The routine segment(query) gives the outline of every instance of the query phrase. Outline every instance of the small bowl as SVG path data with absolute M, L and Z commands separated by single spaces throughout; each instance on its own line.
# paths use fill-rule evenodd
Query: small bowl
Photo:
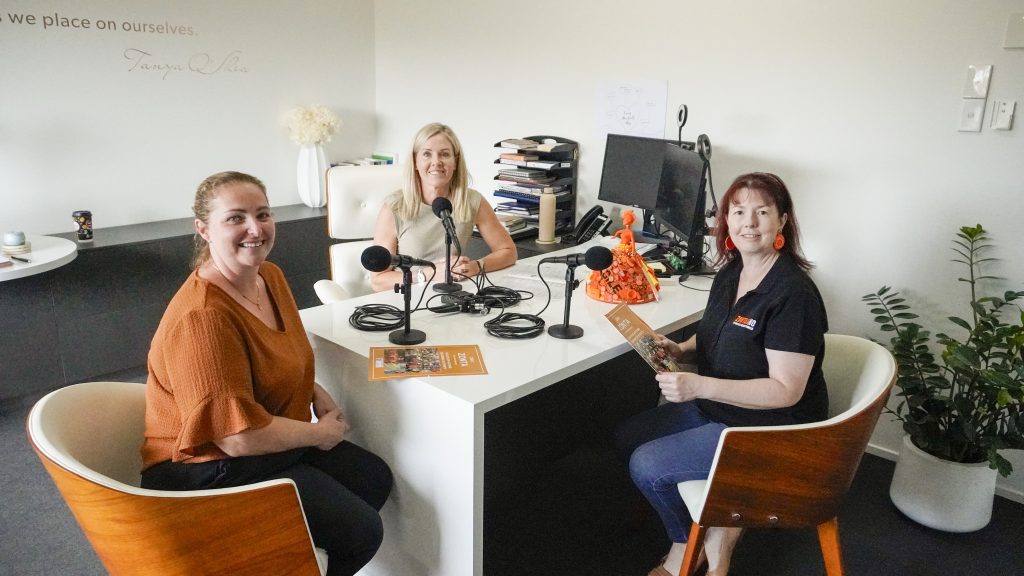
M 10 231 L 3 234 L 3 244 L 6 246 L 20 246 L 25 244 L 25 234 L 20 231 Z

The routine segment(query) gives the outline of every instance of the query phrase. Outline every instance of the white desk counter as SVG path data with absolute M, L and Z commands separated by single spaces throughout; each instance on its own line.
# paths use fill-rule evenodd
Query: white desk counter
M 13 259 L 13 265 L 8 267 L 0 268 L 0 282 L 25 277 L 44 272 L 60 267 L 74 260 L 77 255 L 77 245 L 72 241 L 59 237 L 29 235 L 26 240 L 31 244 L 31 251 L 23 254 L 16 254 L 16 256 L 30 260 L 29 264 Z
M 383 457 L 391 465 L 396 477 L 395 491 L 384 509 L 385 541 L 376 558 L 360 573 L 368 575 L 477 575 L 482 574 L 484 422 L 485 413 L 632 350 L 604 315 L 614 306 L 586 297 L 583 282 L 572 296 L 570 322 L 585 330 L 581 339 L 559 340 L 546 334 L 527 340 L 500 339 L 487 334 L 482 323 L 496 314 L 437 314 L 424 310 L 412 314 L 412 328 L 426 332 L 425 345 L 478 344 L 489 374 L 478 376 L 454 376 L 367 382 L 369 347 L 391 346 L 387 332 L 365 332 L 352 329 L 347 320 L 357 305 L 385 302 L 403 308 L 402 297 L 390 291 L 303 310 L 302 319 L 315 349 L 317 380 L 340 402 L 353 423 L 352 439 Z M 694 277 L 686 283 L 701 290 L 687 289 L 671 278 L 662 282 L 661 301 L 634 306 L 634 311 L 660 333 L 669 333 L 698 321 L 703 314 L 711 279 Z M 563 323 L 564 283 L 551 285 L 556 296 L 542 316 L 548 325 Z M 511 309 L 523 313 L 536 313 L 543 307 L 547 294 L 540 281 L 535 281 L 535 297 Z M 536 257 L 518 262 L 515 267 L 489 275 L 499 286 L 507 275 L 536 271 Z M 544 278 L 564 280 L 565 264 L 543 264 Z M 583 252 L 592 244 L 548 254 L 544 257 Z M 575 277 L 584 282 L 590 271 L 580 266 Z M 516 279 L 508 283 L 522 289 L 524 281 Z M 415 289 L 412 304 L 419 298 L 419 289 Z

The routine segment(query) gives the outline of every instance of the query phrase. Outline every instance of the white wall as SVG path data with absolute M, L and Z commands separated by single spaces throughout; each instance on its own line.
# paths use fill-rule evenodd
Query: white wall
M 479 189 L 487 190 L 494 174 L 492 145 L 500 139 L 537 133 L 564 136 L 581 142 L 581 209 L 596 202 L 604 144 L 593 133 L 593 106 L 596 86 L 601 80 L 668 79 L 669 93 L 665 137 L 675 137 L 675 107 L 684 102 L 691 108 L 684 139 L 707 133 L 714 145 L 713 172 L 719 194 L 742 171 L 765 170 L 780 174 L 793 191 L 809 257 L 819 264 L 814 276 L 825 297 L 833 332 L 880 337 L 859 297 L 886 284 L 903 288 L 931 318 L 968 314 L 958 268 L 950 262 L 951 239 L 959 225 L 982 223 L 990 230 L 1002 261 L 991 271 L 1012 278 L 992 288 L 1023 288 L 1020 224 L 1024 219 L 1024 132 L 1019 117 L 1012 132 L 992 132 L 970 133 L 957 133 L 962 84 L 968 64 L 994 65 L 989 99 L 1016 99 L 1019 116 L 1024 106 L 1024 50 L 1001 49 L 1010 12 L 1024 12 L 1022 0 L 926 0 L 835 2 L 745 0 L 723 3 L 670 0 L 634 2 L 581 0 L 503 2 L 376 0 L 376 45 L 378 147 L 404 151 L 416 128 L 434 119 L 450 124 L 460 136 Z M 1000 482 L 1000 491 L 1024 502 L 1024 456 L 1012 453 L 1017 474 Z M 901 430 L 884 415 L 874 439 L 876 450 L 897 450 Z
M 267 182 L 273 206 L 299 203 L 294 176 L 297 148 L 280 122 L 284 112 L 295 105 L 321 104 L 332 108 L 345 122 L 326 149 L 329 161 L 369 154 L 375 139 L 372 0 L 339 0 L 292 3 L 263 0 L 181 0 L 173 2 L 119 2 L 115 0 L 4 0 L 0 9 L 0 229 L 42 234 L 74 230 L 69 213 L 80 208 L 92 210 L 98 235 L 103 227 L 188 216 L 197 183 L 210 174 L 229 169 L 251 172 Z M 183 67 L 196 55 L 207 54 L 216 62 L 235 54 L 237 59 L 213 74 L 144 68 L 148 63 Z M 190 27 L 193 35 L 97 29 L 99 20 Z M 90 29 L 43 27 L 43 17 L 90 18 Z M 124 52 L 141 49 L 152 54 L 134 68 Z M 36 25 L 13 23 L 9 14 L 35 14 Z

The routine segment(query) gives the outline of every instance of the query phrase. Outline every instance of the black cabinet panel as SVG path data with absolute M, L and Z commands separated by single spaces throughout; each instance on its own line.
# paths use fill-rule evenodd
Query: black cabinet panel
M 126 370 L 144 370 L 150 343 L 168 302 L 191 271 L 193 244 L 190 218 L 95 231 L 98 239 L 90 246 L 81 246 L 75 261 L 50 272 L 0 283 L 0 401 Z M 278 219 L 278 237 L 270 259 L 283 269 L 300 309 L 320 304 L 312 288 L 314 281 L 329 277 L 326 210 L 297 206 L 274 208 Z

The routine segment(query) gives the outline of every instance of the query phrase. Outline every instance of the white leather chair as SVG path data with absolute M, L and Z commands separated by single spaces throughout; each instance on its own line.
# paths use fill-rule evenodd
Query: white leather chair
M 892 355 L 881 345 L 859 337 L 827 334 L 823 369 L 828 388 L 830 404 L 829 419 L 819 422 L 788 426 L 727 428 L 721 435 L 709 479 L 679 483 L 678 489 L 693 520 L 680 576 L 689 576 L 695 570 L 707 527 L 767 527 L 790 528 L 816 527 L 828 576 L 843 575 L 842 557 L 839 543 L 837 515 L 896 377 L 896 364 Z
M 360 259 L 363 250 L 371 245 L 377 217 L 386 197 L 402 187 L 402 171 L 398 165 L 379 166 L 338 166 L 330 168 L 327 173 L 328 234 L 332 238 L 348 241 L 332 245 L 329 254 L 332 280 L 320 280 L 314 284 L 314 290 L 324 304 L 373 292 L 370 280 L 370 273 L 361 266 Z
M 117 382 L 94 382 L 74 385 L 51 392 L 36 403 L 27 419 L 28 438 L 103 564 L 111 575 L 203 575 L 240 574 L 274 576 L 285 574 L 323 576 L 327 566 L 327 553 L 313 546 L 295 484 L 287 478 L 232 488 L 190 491 L 159 491 L 140 488 L 141 448 L 144 430 L 145 384 Z

